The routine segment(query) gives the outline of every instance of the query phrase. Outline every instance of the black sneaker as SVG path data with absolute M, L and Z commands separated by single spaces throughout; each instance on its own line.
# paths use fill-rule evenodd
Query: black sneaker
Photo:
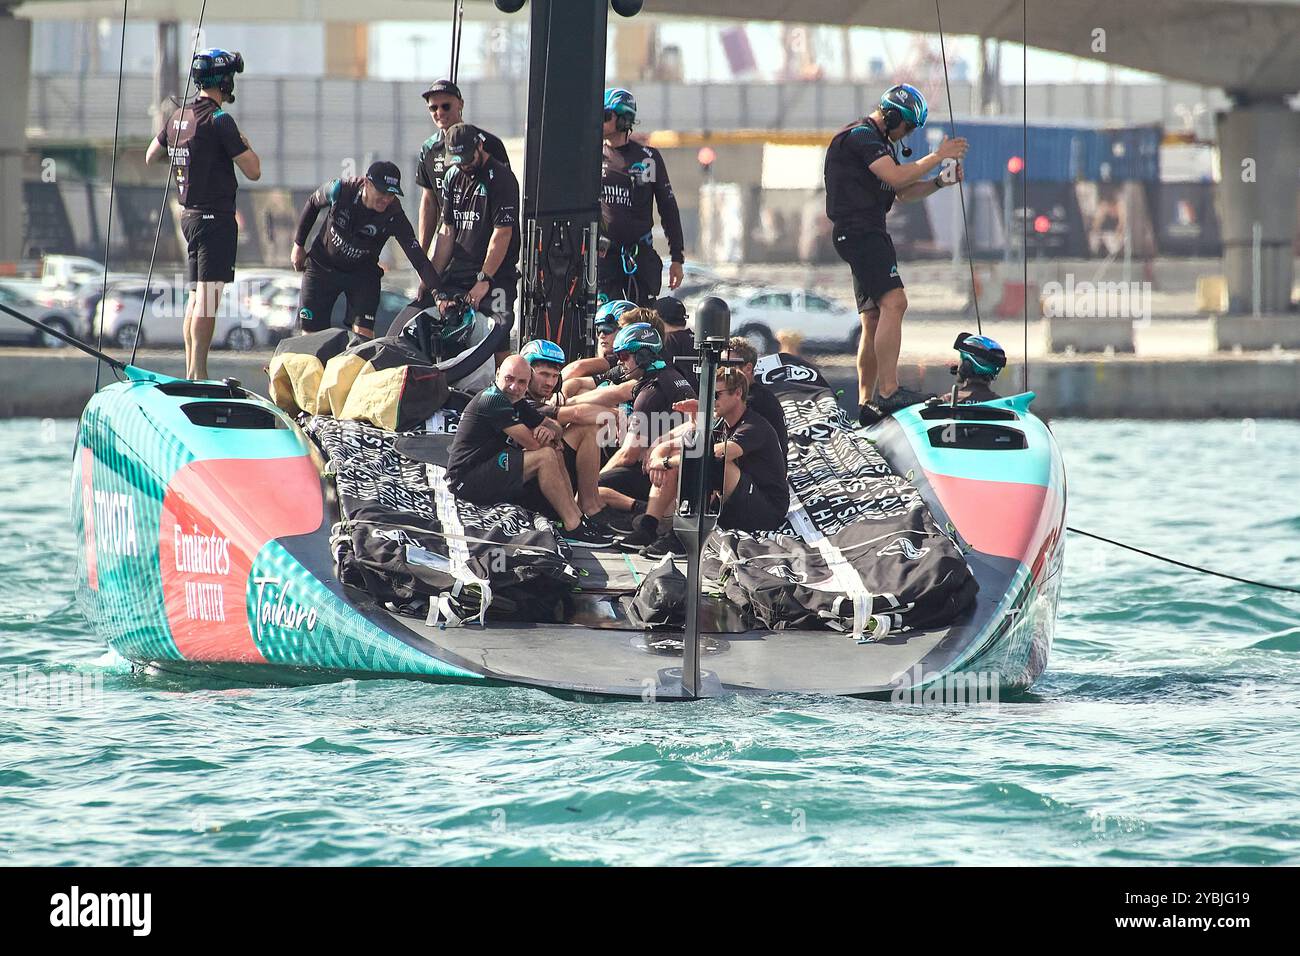
M 620 546 L 626 550 L 636 551 L 655 542 L 659 536 L 659 521 L 652 516 L 643 514 L 637 516 L 632 522 L 632 530 L 621 538 Z
M 608 531 L 595 525 L 588 518 L 584 518 L 574 530 L 562 531 L 560 537 L 562 541 L 573 547 L 593 549 L 612 547 L 614 543 L 614 536 Z
M 887 397 L 882 397 L 872 406 L 883 415 L 888 415 L 912 405 L 924 402 L 933 396 L 928 393 L 924 393 L 900 386 L 896 391 Z
M 677 556 L 685 556 L 687 552 L 684 545 L 672 530 L 641 550 L 642 556 L 652 559 L 657 559 L 670 554 Z
M 633 512 L 621 512 L 605 506 L 597 513 L 587 516 L 587 520 L 597 525 L 608 529 L 616 534 L 626 534 L 632 530 L 632 524 Z

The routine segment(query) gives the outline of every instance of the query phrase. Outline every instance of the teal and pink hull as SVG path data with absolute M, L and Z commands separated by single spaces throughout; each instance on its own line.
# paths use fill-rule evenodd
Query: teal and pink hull
M 81 418 L 71 499 L 79 546 L 77 593 L 84 615 L 115 651 L 140 666 L 255 683 L 293 683 L 349 677 L 403 677 L 427 680 L 536 686 L 557 692 L 662 700 L 687 698 L 673 660 L 628 630 L 498 623 L 442 630 L 390 612 L 336 581 L 330 535 L 339 514 L 324 462 L 310 440 L 282 410 L 234 385 L 183 382 L 130 368 L 130 377 L 96 393 Z M 1043 672 L 1050 650 L 1063 557 L 1065 482 L 1059 452 L 1049 430 L 1027 410 L 1032 394 L 964 408 L 961 420 L 946 419 L 944 409 L 907 409 L 868 432 L 896 472 L 910 476 L 943 526 L 963 545 L 980 587 L 976 608 L 943 630 L 905 632 L 865 646 L 827 631 L 750 632 L 712 636 L 702 650 L 703 695 L 790 692 L 875 696 L 912 692 L 956 673 L 992 674 L 1001 691 L 1025 689 Z

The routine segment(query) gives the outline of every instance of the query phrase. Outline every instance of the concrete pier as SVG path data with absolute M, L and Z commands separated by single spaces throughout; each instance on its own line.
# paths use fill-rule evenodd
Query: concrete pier
M 1150 358 L 1119 356 L 1030 357 L 1029 387 L 1039 395 L 1034 409 L 1050 417 L 1131 418 L 1166 419 L 1300 417 L 1300 352 L 1274 352 Z M 76 418 L 92 395 L 95 360 L 75 350 L 0 349 L 0 417 Z M 213 351 L 209 365 L 213 377 L 232 376 L 257 393 L 265 393 L 270 352 L 238 353 Z M 902 383 L 942 394 L 950 390 L 953 380 L 948 371 L 952 353 L 936 352 L 931 358 L 910 358 L 899 367 Z M 836 388 L 844 390 L 840 400 L 846 409 L 856 410 L 856 378 L 851 356 L 812 356 Z M 141 352 L 136 364 L 167 374 L 183 375 L 183 355 L 178 351 Z M 1023 361 L 1014 356 L 997 384 L 1002 395 L 1020 391 Z M 113 373 L 105 367 L 100 381 L 113 382 Z

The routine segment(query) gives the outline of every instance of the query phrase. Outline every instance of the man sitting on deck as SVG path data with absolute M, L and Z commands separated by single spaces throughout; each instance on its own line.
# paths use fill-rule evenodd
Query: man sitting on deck
M 477 393 L 462 413 L 449 456 L 446 479 L 453 494 L 473 504 L 487 507 L 508 502 L 527 508 L 537 492 L 552 507 L 562 523 L 561 539 L 572 546 L 592 548 L 611 546 L 614 537 L 587 521 L 577 504 L 561 456 L 552 448 L 557 439 L 540 414 L 526 401 L 532 369 L 525 357 L 511 354 L 499 366 L 494 384 Z
M 752 531 L 777 530 L 785 523 L 789 505 L 786 454 L 773 427 L 747 402 L 749 386 L 744 374 L 732 366 L 718 369 L 716 386 L 714 444 L 709 460 L 712 487 L 719 488 L 723 505 L 718 522 L 719 528 Z M 625 547 L 645 547 L 645 555 L 655 557 L 680 548 L 671 529 L 661 536 L 661 523 L 672 511 L 679 489 L 684 456 L 684 442 L 696 432 L 694 420 L 679 428 L 648 453 L 647 470 L 652 486 L 646 513 L 635 519 L 633 533 L 622 540 Z
M 560 390 L 561 370 L 565 364 L 565 353 L 559 345 L 548 340 L 538 339 L 526 343 L 519 351 L 533 369 L 527 395 L 528 403 L 541 415 L 558 440 L 554 447 L 561 455 L 570 481 L 577 492 L 578 503 L 585 516 L 603 524 L 612 515 L 602 507 L 597 486 L 601 462 L 597 431 L 604 418 L 613 418 L 617 413 L 595 404 L 569 404 Z

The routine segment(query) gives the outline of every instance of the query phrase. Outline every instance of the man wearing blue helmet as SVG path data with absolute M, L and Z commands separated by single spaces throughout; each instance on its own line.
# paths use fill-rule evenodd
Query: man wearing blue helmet
M 1000 396 L 991 389 L 991 382 L 996 379 L 1006 364 L 1005 350 L 994 340 L 987 336 L 963 332 L 957 338 L 954 344 L 959 356 L 959 364 L 949 369 L 957 377 L 956 388 L 956 401 L 960 404 L 972 404 L 994 400 Z
M 235 217 L 236 167 L 252 182 L 261 178 L 260 159 L 223 106 L 234 101 L 235 75 L 245 70 L 241 54 L 215 48 L 196 53 L 191 64 L 191 78 L 197 94 L 193 100 L 172 113 L 146 151 L 146 164 L 170 160 L 182 209 L 181 226 L 188 247 L 188 275 L 191 291 L 183 321 L 183 335 L 186 352 L 186 378 L 207 379 L 207 357 L 224 288 L 234 277 L 239 228 Z
M 923 95 L 911 85 L 899 84 L 886 91 L 871 114 L 841 129 L 829 143 L 824 164 L 827 215 L 833 225 L 833 241 L 838 255 L 851 267 L 856 301 L 863 329 L 857 356 L 860 420 L 865 424 L 927 397 L 899 385 L 897 366 L 901 347 L 902 321 L 908 304 L 894 248 L 885 219 L 895 199 L 916 202 L 963 178 L 960 162 L 969 147 L 965 138 L 945 138 L 935 150 L 916 162 L 901 164 L 897 155 L 911 156 L 911 150 L 900 142 L 910 133 L 924 126 L 929 112 Z M 925 178 L 944 165 L 943 175 Z
M 567 403 L 560 389 L 561 371 L 565 364 L 565 353 L 559 345 L 548 340 L 538 339 L 524 344 L 519 353 L 533 369 L 527 392 L 528 401 L 545 420 L 544 424 L 552 430 L 556 443 L 553 447 L 561 457 L 577 495 L 577 502 L 584 515 L 602 525 L 610 515 L 603 508 L 598 490 L 598 480 L 601 462 L 597 431 L 601 415 L 611 415 L 610 411 L 597 406 Z
M 602 470 L 600 481 L 601 500 L 607 506 L 619 512 L 644 512 L 652 485 L 644 467 L 648 451 L 673 429 L 686 422 L 686 416 L 673 410 L 676 403 L 697 398 L 695 390 L 680 372 L 663 359 L 664 342 L 660 334 L 649 322 L 637 322 L 622 328 L 614 340 L 614 353 L 628 380 L 635 381 L 631 394 L 632 406 L 624 439 Z
M 636 120 L 636 101 L 630 92 L 617 87 L 605 91 L 603 107 L 603 146 L 601 212 L 601 253 L 598 259 L 598 289 L 612 299 L 626 298 L 640 305 L 649 305 L 660 292 L 662 281 L 662 261 L 652 245 L 653 206 L 657 206 L 670 251 L 669 289 L 679 288 L 683 277 L 684 241 L 680 214 L 662 155 L 654 148 L 631 140 L 631 132 Z

